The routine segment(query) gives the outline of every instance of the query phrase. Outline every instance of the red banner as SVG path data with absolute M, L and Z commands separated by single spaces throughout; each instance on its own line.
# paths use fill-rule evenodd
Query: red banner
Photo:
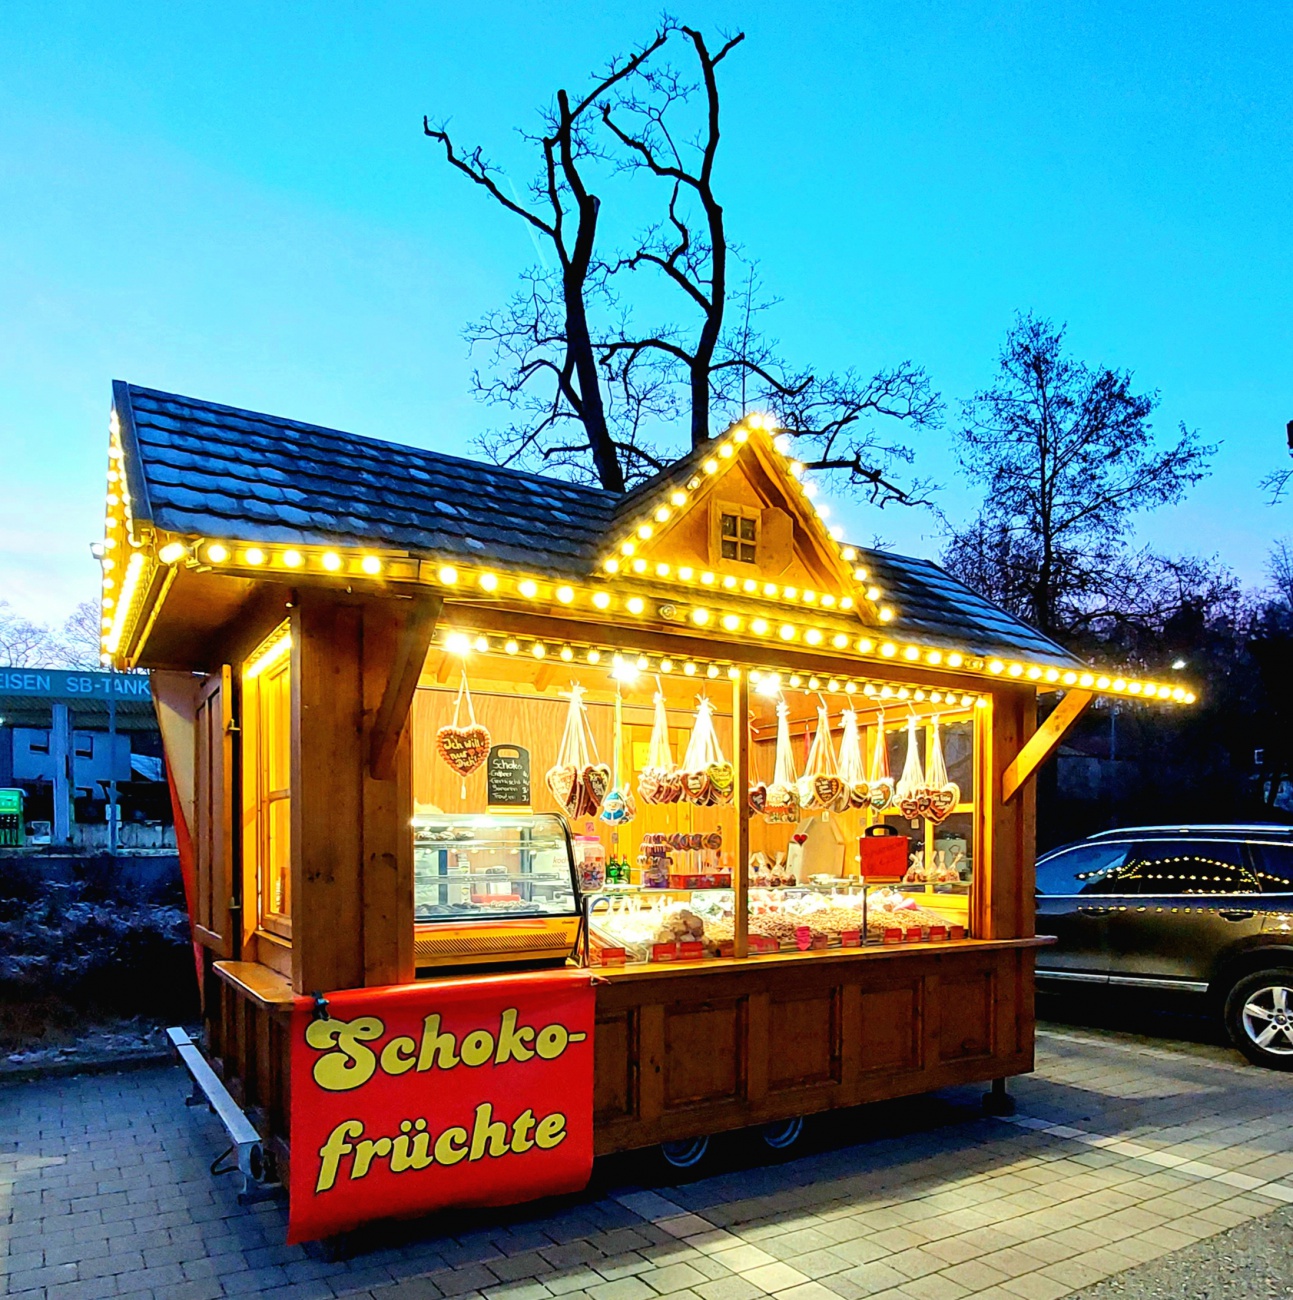
M 587 1183 L 592 1163 L 592 1117 L 594 993 L 588 972 L 566 971 L 448 980 L 328 994 L 327 1018 L 316 1017 L 313 999 L 296 998 L 292 1019 L 289 1244 L 324 1237 L 381 1218 L 414 1216 L 450 1206 L 509 1204 L 580 1189 Z

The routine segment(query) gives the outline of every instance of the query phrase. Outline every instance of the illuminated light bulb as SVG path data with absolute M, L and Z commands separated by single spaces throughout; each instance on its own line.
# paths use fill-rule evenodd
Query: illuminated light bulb
M 1001 661 L 995 659 L 989 662 L 988 667 L 989 671 L 994 674 L 1001 674 L 1004 670 L 1006 665 Z
M 1196 695 L 1192 692 L 1187 691 L 1183 701 L 1186 704 L 1193 704 L 1196 700 Z
M 880 646 L 880 652 L 884 657 L 891 658 L 897 655 L 898 649 L 896 645 L 890 642 L 886 642 Z
M 649 540 L 653 535 L 654 530 L 650 524 L 643 524 L 638 527 L 637 532 L 637 536 L 643 540 Z
M 332 572 L 339 570 L 342 566 L 342 561 L 340 556 L 334 552 L 326 552 L 322 557 L 322 564 L 325 570 Z
M 863 694 L 867 696 L 875 696 L 877 692 L 875 685 L 869 682 L 864 684 L 863 689 Z
M 105 549 L 112 549 L 116 547 L 117 543 L 116 538 L 105 538 L 102 544 Z
M 832 646 L 837 649 L 846 649 L 849 644 L 849 637 L 843 633 L 837 633 L 832 638 Z
M 953 652 L 948 655 L 947 660 L 949 667 L 958 668 L 963 664 L 964 660 L 963 656 L 958 652 Z
M 1062 680 L 1064 685 L 1071 686 L 1077 682 L 1077 674 L 1071 671 L 1068 671 L 1063 674 Z
M 1089 688 L 1094 684 L 1095 680 L 1094 676 L 1089 673 L 1083 673 L 1079 680 L 1079 685 L 1084 688 Z
M 656 565 L 656 575 L 663 578 L 669 576 L 670 571 L 670 566 L 666 563 L 661 562 Z
M 304 562 L 304 557 L 300 551 L 293 549 L 282 552 L 281 561 L 285 568 L 298 568 L 302 566 Z
M 732 590 L 736 588 L 738 580 L 733 575 L 725 575 L 722 579 L 722 585 L 725 589 Z
M 758 683 L 758 691 L 763 696 L 774 697 L 780 692 L 780 677 L 774 673 L 770 673 L 760 679 Z
M 103 608 L 108 609 L 113 608 L 115 601 L 113 597 L 109 596 L 104 596 L 101 601 Z
M 626 557 L 634 555 L 636 548 L 635 544 L 631 541 L 625 541 L 620 548 L 622 554 Z
M 797 594 L 797 589 L 793 587 L 787 586 L 782 589 L 782 595 L 785 600 L 793 600 Z
M 572 587 L 564 585 L 557 588 L 555 592 L 556 599 L 561 603 L 566 604 L 571 604 L 576 596 Z
M 518 590 L 521 595 L 528 599 L 532 599 L 536 597 L 538 593 L 538 585 L 532 580 L 527 579 L 518 584 Z
M 738 616 L 731 614 L 722 616 L 722 627 L 727 631 L 734 632 L 739 629 L 741 620 Z
M 856 649 L 861 653 L 870 653 L 874 648 L 874 643 L 871 639 L 863 637 L 856 642 Z
M 880 598 L 881 592 L 879 588 L 873 585 L 867 588 L 865 594 L 867 599 L 874 602 Z
M 688 490 L 694 492 L 700 487 L 701 481 L 699 477 L 694 476 L 690 479 L 689 479 L 686 486 Z
M 715 581 L 715 574 L 705 570 L 701 575 L 701 582 L 705 585 L 712 585 Z
M 868 574 L 866 568 L 854 568 L 853 575 L 854 580 L 858 582 L 866 582 Z
M 642 574 L 646 572 L 648 567 L 647 561 L 643 558 L 639 557 L 634 560 L 632 564 L 632 568 L 635 573 Z
M 803 486 L 803 490 L 806 497 L 810 500 L 814 499 L 818 494 L 818 488 L 815 482 L 806 482 Z
M 766 635 L 769 630 L 769 624 L 766 619 L 756 618 L 750 624 L 751 631 L 758 635 Z
M 470 638 L 463 632 L 450 632 L 446 638 L 446 649 L 449 653 L 466 656 L 470 651 L 471 647 Z
M 609 608 L 611 601 L 611 597 L 607 592 L 599 591 L 594 594 L 592 598 L 592 602 L 595 607 L 601 610 Z
M 120 503 L 118 495 L 114 493 L 109 493 L 106 498 L 106 504 L 110 507 L 115 507 Z
M 916 688 L 913 694 L 913 698 L 917 701 L 923 701 L 926 697 L 924 690 L 920 688 Z
M 1054 668 L 1048 668 L 1044 674 L 1044 680 L 1049 683 L 1053 683 L 1057 681 L 1060 675 L 1058 670 Z
M 808 644 L 816 646 L 820 644 L 823 638 L 821 631 L 815 628 L 810 628 L 805 633 L 805 640 Z
M 692 622 L 699 626 L 707 625 L 711 616 L 709 610 L 702 608 L 696 608 L 692 610 L 690 615 Z
M 887 685 L 883 685 L 880 690 L 880 694 L 881 698 L 892 698 L 894 694 L 893 688 Z
M 892 621 L 895 612 L 889 607 L 885 606 L 879 610 L 879 617 L 882 622 L 887 622 Z
M 985 697 L 979 697 L 973 701 L 976 707 L 981 708 L 985 708 L 988 702 Z M 961 696 L 961 703 L 962 707 L 968 707 L 971 701 L 971 696 Z
M 694 570 L 689 566 L 684 566 L 679 568 L 677 577 L 682 581 L 691 581 L 694 576 Z
M 161 548 L 158 554 L 162 564 L 174 564 L 187 555 L 187 548 L 182 542 L 172 542 Z M 104 560 L 104 568 L 110 567 L 112 561 Z
M 753 594 L 757 592 L 758 588 L 758 584 L 756 580 L 748 578 L 743 581 L 742 586 L 743 591 L 748 594 Z
M 801 462 L 795 461 L 791 461 L 787 467 L 792 477 L 800 479 L 805 472 L 805 467 Z
M 1127 687 L 1127 683 L 1125 679 L 1121 678 L 1117 678 L 1112 682 L 1113 689 L 1118 692 L 1124 692 Z
M 850 680 L 844 684 L 844 693 L 850 695 L 856 692 L 857 688 L 856 683 Z
M 933 666 L 939 665 L 942 661 L 942 655 L 940 651 L 936 650 L 932 650 L 927 653 L 926 658 L 927 663 Z
M 659 665 L 661 673 L 670 673 L 673 668 L 673 662 L 669 659 L 666 658 L 661 660 Z
M 852 609 L 854 606 L 854 602 L 852 598 L 848 596 L 842 597 L 839 603 L 841 610 L 847 611 Z
M 930 695 L 931 702 L 937 704 L 942 702 L 942 693 L 938 691 L 933 691 Z
M 600 660 L 601 656 L 599 651 L 595 649 L 588 649 L 586 656 L 587 662 L 591 664 L 597 664 Z
M 1107 690 L 1111 684 L 1111 679 L 1106 676 L 1101 676 L 1096 679 L 1096 687 L 1100 690 Z
M 711 476 L 717 472 L 719 468 L 719 462 L 713 458 L 709 458 L 704 462 L 702 467 L 705 473 Z
M 244 554 L 245 561 L 250 565 L 255 566 L 259 566 L 263 564 L 265 560 L 265 552 L 259 548 L 250 548 Z
M 811 604 L 816 603 L 817 597 L 817 593 L 812 590 L 804 590 L 801 594 L 801 599 L 806 603 Z
M 114 587 L 115 583 L 114 579 L 110 577 L 105 577 L 102 582 L 102 586 L 104 590 L 110 590 Z
M 828 518 L 830 513 L 829 506 L 825 503 L 819 503 L 816 507 L 816 511 L 820 519 L 824 519 Z
M 749 438 L 749 431 L 744 428 L 738 428 L 733 435 L 736 442 L 743 445 Z
M 828 609 L 834 607 L 836 600 L 832 594 L 824 593 L 821 597 L 821 604 Z
M 609 558 L 604 561 L 603 567 L 606 572 L 613 574 L 618 572 L 620 567 L 618 559 L 613 558 Z
M 646 671 L 649 666 L 649 659 L 644 655 L 640 655 L 636 661 L 636 666 L 639 671 Z
M 1017 663 L 1013 663 L 1009 665 L 1008 673 L 1013 678 L 1017 678 L 1023 675 L 1023 666 Z
M 796 634 L 795 628 L 789 624 L 782 624 L 779 629 L 779 635 L 781 639 L 789 641 L 794 639 Z
M 1036 666 L 1030 666 L 1027 671 L 1027 677 L 1031 680 L 1035 681 L 1041 678 L 1042 674 L 1042 670 Z
M 739 679 L 740 675 L 740 669 L 734 665 L 730 665 L 727 670 L 727 675 L 729 679 L 734 681 Z
M 687 501 L 687 494 L 682 491 L 674 491 L 670 497 L 670 502 L 675 508 L 679 508 L 685 505 Z
M 531 652 L 534 657 L 540 659 L 545 657 L 546 653 L 546 648 L 542 642 L 536 642 L 532 647 Z
M 519 643 L 514 639 L 510 639 L 506 641 L 504 648 L 506 653 L 510 655 L 514 655 L 518 653 L 519 649 Z
M 902 652 L 903 658 L 912 663 L 920 658 L 920 653 L 917 647 L 913 646 L 906 646 Z
M 841 541 L 845 533 L 843 527 L 839 525 L 832 525 L 829 530 L 830 535 L 834 541 Z
M 711 663 L 706 670 L 706 676 L 709 678 L 716 678 L 719 674 L 719 670 L 717 666 Z
M 497 590 L 499 584 L 497 576 L 492 573 L 482 573 L 478 580 L 480 587 L 484 590 L 491 593 Z
M 218 564 L 223 562 L 228 559 L 229 552 L 226 547 L 218 543 L 209 546 L 206 551 L 206 557 L 210 562 Z
M 637 615 L 643 613 L 645 606 L 645 602 L 639 597 L 632 597 L 626 602 L 626 607 L 630 613 Z
M 763 590 L 763 595 L 770 597 L 775 597 L 779 590 L 776 584 L 770 583 L 765 583 Z
M 802 678 L 797 674 L 793 674 L 789 676 L 787 684 L 792 688 L 798 688 L 802 683 Z
M 662 524 L 668 521 L 671 515 L 670 510 L 666 507 L 662 506 L 656 510 L 654 518 L 657 522 Z
M 684 663 L 683 668 L 684 673 L 689 676 L 693 675 L 697 672 L 697 667 L 695 663 L 689 661 Z
M 456 569 L 451 566 L 442 566 L 438 571 L 437 576 L 440 582 L 446 585 L 452 585 L 457 582 L 458 576 Z
M 561 660 L 568 662 L 573 660 L 574 654 L 573 649 L 567 645 L 562 647 L 560 654 Z
M 1158 694 L 1160 698 L 1165 699 L 1169 698 L 1171 695 L 1172 688 L 1165 685 L 1160 685 L 1158 689 Z
M 1137 681 L 1131 681 L 1128 686 L 1128 693 L 1132 695 L 1139 695 L 1142 691 L 1142 684 Z
M 489 647 L 488 639 L 483 635 L 477 637 L 473 645 L 477 651 L 482 653 L 488 651 Z
M 812 676 L 809 680 L 808 685 L 810 690 L 819 690 L 821 684 L 819 678 Z
M 1171 695 L 1172 699 L 1178 702 L 1184 702 L 1185 698 L 1185 693 L 1184 689 L 1180 687 L 1172 688 Z
M 840 689 L 840 682 L 836 679 L 831 679 L 827 684 L 827 690 L 831 693 L 838 693 Z
M 735 449 L 731 443 L 723 443 L 719 449 L 719 456 L 725 459 L 730 459 L 734 454 Z
M 899 688 L 896 693 L 898 698 L 904 700 L 910 698 L 911 694 L 910 689 L 904 686 Z
M 855 548 L 847 547 L 842 550 L 841 557 L 845 563 L 853 563 L 857 558 L 858 553 Z

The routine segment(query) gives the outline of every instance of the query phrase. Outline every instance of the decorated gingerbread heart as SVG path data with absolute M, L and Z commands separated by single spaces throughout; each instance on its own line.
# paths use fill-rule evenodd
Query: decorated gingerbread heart
M 735 785 L 735 771 L 731 763 L 725 761 L 707 765 L 705 771 L 714 805 L 726 805 L 732 801 Z
M 869 783 L 862 781 L 852 783 L 848 788 L 849 806 L 855 809 L 864 809 L 870 804 L 870 788 Z
M 437 733 L 437 750 L 445 762 L 458 773 L 464 776 L 471 774 L 486 761 L 491 745 L 490 732 L 482 725 L 474 723 L 465 727 L 450 725 L 442 726 Z
M 589 764 L 580 772 L 580 781 L 585 797 L 585 805 L 587 810 L 584 815 L 591 816 L 595 814 L 611 788 L 612 776 L 610 768 L 604 764 Z
M 662 774 L 656 768 L 647 768 L 640 775 L 638 786 L 638 792 L 644 804 L 654 804 L 658 802 L 662 784 Z
M 687 801 L 700 805 L 706 803 L 706 798 L 710 791 L 710 785 L 708 773 L 703 770 L 690 770 L 682 773 L 684 790 Z
M 818 774 L 813 779 L 814 793 L 817 805 L 822 808 L 831 808 L 835 806 L 840 794 L 844 789 L 844 782 L 837 776 L 829 774 Z
M 894 780 L 889 777 L 883 777 L 869 782 L 869 800 L 871 808 L 876 811 L 882 811 L 892 805 L 894 796 Z
M 928 800 L 927 817 L 936 824 L 941 823 L 951 814 L 960 800 L 959 786 L 955 783 L 950 782 L 941 787 L 927 789 Z
M 759 782 L 751 786 L 749 793 L 749 803 L 751 811 L 757 814 L 761 814 L 765 812 L 767 804 L 767 787 L 765 783 Z
M 548 770 L 545 776 L 546 783 L 558 805 L 570 816 L 575 816 L 578 802 L 577 798 L 579 777 L 578 770 L 572 765 L 556 765 Z

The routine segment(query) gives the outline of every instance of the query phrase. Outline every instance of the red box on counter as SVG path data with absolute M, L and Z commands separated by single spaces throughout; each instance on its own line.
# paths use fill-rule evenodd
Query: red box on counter
M 627 950 L 622 947 L 604 947 L 599 950 L 598 955 L 600 964 L 608 966 L 614 965 L 619 966 L 625 965 L 627 960 Z
M 724 889 L 731 888 L 731 873 L 696 873 L 694 874 L 669 874 L 669 885 L 670 889 Z
M 704 958 L 704 946 L 701 941 L 685 940 L 678 944 L 678 955 L 681 960 L 698 960 Z
M 946 940 L 948 936 L 947 926 L 929 926 L 929 939 L 932 941 L 939 941 Z
M 652 961 L 675 961 L 678 957 L 678 947 L 676 943 L 657 943 L 652 945 Z
M 860 873 L 863 878 L 872 877 L 902 878 L 907 871 L 909 863 L 909 837 L 895 833 L 887 833 L 893 829 L 881 823 L 869 828 L 859 841 L 859 855 Z
M 965 927 L 957 925 L 950 926 L 949 937 L 952 940 L 963 940 L 967 937 Z
M 895 927 L 885 928 L 883 935 L 883 943 L 887 945 L 890 944 L 897 944 L 903 942 L 903 932 L 901 928 Z
M 749 951 L 753 953 L 771 953 L 780 950 L 777 940 L 768 936 L 750 934 L 749 939 Z
M 841 946 L 848 947 L 861 945 L 861 934 L 860 930 L 853 929 L 840 931 L 840 938 Z

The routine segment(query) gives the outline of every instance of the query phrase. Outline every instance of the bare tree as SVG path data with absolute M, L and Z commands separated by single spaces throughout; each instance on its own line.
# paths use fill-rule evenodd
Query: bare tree
M 1046 633 L 1063 636 L 1114 614 L 1114 604 L 1129 599 L 1137 570 L 1127 544 L 1136 513 L 1174 502 L 1207 473 L 1207 462 L 1214 450 L 1182 425 L 1177 443 L 1163 451 L 1155 443 L 1150 420 L 1159 396 L 1133 393 L 1131 373 L 1081 364 L 1064 353 L 1064 328 L 1030 315 L 1017 317 L 1001 351 L 997 383 L 965 404 L 959 436 L 961 468 L 985 487 L 985 501 L 975 521 L 952 537 L 944 556 L 949 568 L 1007 608 L 1028 618 Z
M 51 667 L 58 656 L 55 638 L 48 627 L 31 621 L 18 614 L 7 601 L 0 601 L 0 664 L 15 667 Z
M 509 196 L 500 185 L 501 172 L 488 161 L 479 145 L 465 156 L 457 151 L 445 127 L 433 128 L 424 116 L 424 134 L 442 144 L 447 162 L 487 192 L 503 208 L 521 219 L 549 242 L 560 264 L 560 312 L 553 311 L 554 303 L 535 297 L 528 318 L 534 322 L 529 337 L 501 323 L 498 330 L 505 346 L 511 348 L 521 361 L 510 387 L 500 390 L 500 396 L 516 398 L 528 392 L 531 381 L 545 374 L 553 383 L 546 416 L 528 432 L 533 442 L 549 427 L 572 418 L 579 420 L 599 482 L 610 491 L 624 491 L 624 475 L 608 428 L 584 292 L 594 259 L 600 199 L 589 190 L 581 169 L 592 150 L 586 131 L 586 118 L 601 98 L 626 77 L 631 76 L 668 38 L 663 29 L 641 50 L 624 60 L 615 59 L 589 92 L 574 103 L 565 89 L 558 90 L 555 107 L 545 113 L 545 134 L 530 138 L 541 148 L 542 172 L 532 185 L 529 205 Z M 552 331 L 553 320 L 559 320 L 560 333 Z

